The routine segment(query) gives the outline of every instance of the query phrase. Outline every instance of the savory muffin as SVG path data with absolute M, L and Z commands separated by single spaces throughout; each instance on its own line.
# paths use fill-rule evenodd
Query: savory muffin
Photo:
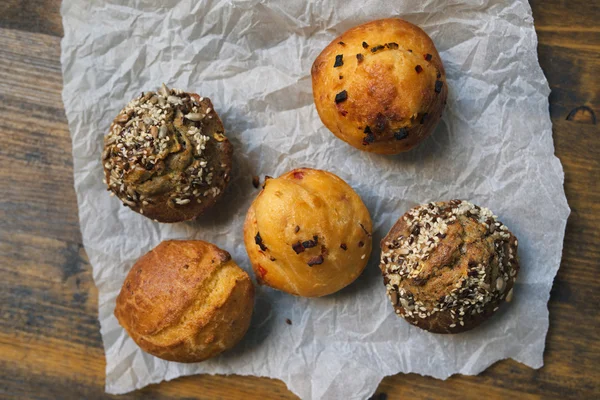
M 265 182 L 264 187 L 249 209 L 244 226 L 244 239 L 247 252 L 259 282 L 272 287 L 298 296 L 315 297 L 331 294 L 350 284 L 361 274 L 367 263 L 372 247 L 371 231 L 372 225 L 369 212 L 356 192 L 345 182 L 334 174 L 320 170 L 303 168 L 293 170 L 275 179 L 269 179 Z
M 164 241 L 136 262 L 126 278 L 116 302 L 115 315 L 120 323 L 142 350 L 165 360 L 181 362 L 198 362 L 214 356 L 234 346 L 245 334 L 250 324 L 254 300 L 254 287 L 247 273 L 238 267 L 227 252 L 209 243 L 201 241 L 176 241 Z
M 114 120 L 104 142 L 102 158 L 106 183 L 109 190 L 131 209 L 159 222 L 176 222 L 194 219 L 210 207 L 221 197 L 230 178 L 232 159 L 232 146 L 225 136 L 222 123 L 215 111 L 210 99 L 176 89 L 168 89 L 164 84 L 158 92 L 145 92 L 125 106 Z
M 517 239 L 489 210 L 461 200 L 446 202 L 430 203 L 413 208 L 400 218 L 381 243 L 382 252 L 380 266 L 387 292 L 397 314 L 403 317 L 412 324 L 426 330 L 437 333 L 457 333 L 471 329 L 480 324 L 496 311 L 504 300 L 511 301 L 514 282 L 519 270 L 517 254 Z
M 324 125 L 339 138 L 360 150 L 384 154 L 395 154 L 409 150 L 421 142 L 433 131 L 441 117 L 446 101 L 448 89 L 442 61 L 432 41 L 426 33 L 417 26 L 398 18 L 392 18 L 374 21 L 352 28 L 331 42 L 316 59 L 312 67 L 312 81 L 314 101 L 319 115 Z

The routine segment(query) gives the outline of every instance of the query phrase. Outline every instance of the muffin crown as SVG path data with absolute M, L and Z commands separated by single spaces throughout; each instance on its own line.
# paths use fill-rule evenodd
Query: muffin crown
M 247 252 L 259 282 L 277 289 L 296 295 L 308 297 L 324 296 L 335 292 L 350 284 L 361 274 L 367 264 L 372 247 L 372 222 L 366 207 L 357 193 L 345 182 L 334 174 L 320 170 L 303 168 L 290 171 L 277 178 L 267 180 L 264 188 L 249 208 L 244 227 L 244 239 Z
M 448 202 L 431 203 L 413 208 L 402 217 L 382 242 L 381 268 L 388 295 L 399 314 L 418 326 L 421 320 L 435 319 L 437 314 L 449 313 L 448 329 L 460 328 L 466 325 L 476 325 L 480 316 L 488 313 L 487 307 L 492 305 L 492 313 L 500 301 L 512 295 L 512 287 L 519 268 L 517 258 L 517 240 L 489 209 L 480 207 L 466 201 L 455 200 Z
M 385 154 L 394 154 L 411 149 L 431 133 L 439 120 L 446 101 L 448 89 L 442 61 L 432 41 L 423 30 L 408 22 L 397 18 L 390 18 L 370 22 L 350 29 L 330 43 L 315 60 L 311 69 L 313 92 L 316 108 L 323 123 L 333 134 L 360 150 Z
M 171 240 L 163 242 L 139 259 L 133 266 L 126 278 L 116 301 L 115 316 L 131 337 L 144 351 L 164 359 L 181 362 L 198 362 L 213 356 L 231 347 L 238 342 L 248 329 L 253 309 L 254 289 L 248 274 L 237 266 L 228 253 L 214 245 L 203 241 L 181 241 Z
M 225 185 L 220 180 L 227 181 L 231 162 L 231 150 L 223 130 L 222 124 L 215 112 L 209 99 L 177 89 L 169 89 L 164 84 L 159 91 L 143 93 L 125 106 L 114 120 L 104 143 L 103 161 L 108 188 L 122 200 L 124 204 L 141 213 L 149 215 L 162 221 L 190 219 L 194 212 L 163 216 L 159 209 L 164 206 L 179 211 L 189 203 L 209 203 L 220 194 Z

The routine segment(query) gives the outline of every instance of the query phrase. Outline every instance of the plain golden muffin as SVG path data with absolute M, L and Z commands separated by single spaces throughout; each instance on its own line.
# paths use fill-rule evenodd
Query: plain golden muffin
M 421 142 L 433 131 L 440 119 L 445 105 L 448 91 L 443 64 L 433 42 L 421 28 L 399 18 L 392 18 L 374 21 L 352 28 L 331 42 L 316 59 L 312 67 L 312 83 L 315 105 L 323 124 L 340 139 L 361 150 L 383 154 L 395 154 L 409 150 Z
M 503 302 L 512 300 L 513 286 L 519 270 L 517 251 L 518 240 L 497 218 L 489 209 L 480 207 L 466 201 L 453 200 L 449 202 L 430 203 L 413 208 L 401 217 L 382 241 L 381 268 L 387 293 L 397 314 L 418 327 L 436 333 L 459 333 L 476 327 L 497 311 Z
M 159 222 L 176 222 L 194 219 L 216 203 L 223 194 L 230 179 L 233 147 L 225 136 L 222 123 L 214 109 L 210 99 L 176 89 L 170 89 L 164 85 L 156 92 L 145 92 L 125 106 L 114 120 L 105 139 L 102 160 L 108 190 L 122 201 L 124 206 Z
M 233 347 L 245 334 L 250 324 L 254 301 L 254 287 L 247 273 L 237 266 L 228 253 L 209 243 L 197 240 L 181 241 L 170 240 L 163 242 L 138 260 L 127 275 L 116 302 L 115 315 L 119 322 L 141 349 L 155 356 L 166 360 L 189 363 L 202 361 Z
M 367 264 L 372 247 L 371 231 L 372 224 L 369 212 L 356 192 L 345 182 L 334 174 L 320 170 L 304 168 L 290 171 L 275 179 L 268 179 L 260 193 L 250 207 L 245 221 L 244 232 L 245 247 L 259 282 L 272 287 L 298 296 L 317 297 L 333 293 L 352 283 L 362 272 Z

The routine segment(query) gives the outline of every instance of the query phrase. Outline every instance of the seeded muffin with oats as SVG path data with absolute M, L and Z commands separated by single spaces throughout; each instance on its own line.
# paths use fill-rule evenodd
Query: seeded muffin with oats
M 230 179 L 233 148 L 224 133 L 223 125 L 210 100 L 195 94 L 167 88 L 164 83 L 158 92 L 145 92 L 125 106 L 114 120 L 104 141 L 104 150 L 102 156 L 106 183 L 111 194 L 116 196 L 129 208 L 159 222 L 178 222 L 194 219 L 214 204 L 223 194 Z
M 433 131 L 441 117 L 446 101 L 448 90 L 444 66 L 432 40 L 422 29 L 398 17 L 374 21 L 352 28 L 331 42 L 315 60 L 311 70 L 314 101 L 319 115 L 324 125 L 336 136 L 354 147 L 364 151 L 385 154 L 395 154 L 412 149 L 421 142 Z
M 345 182 L 334 174 L 321 170 L 302 168 L 290 171 L 277 178 L 268 180 L 248 211 L 244 227 L 244 242 L 252 266 L 259 282 L 290 294 L 307 297 L 320 297 L 336 292 L 353 282 L 362 272 L 367 264 L 372 247 L 371 229 L 372 225 L 369 212 L 356 192 Z
M 519 270 L 517 254 L 517 238 L 486 208 L 482 208 L 466 201 L 453 200 L 449 202 L 430 203 L 413 208 L 398 220 L 381 243 L 381 268 L 387 293 L 397 314 L 416 326 L 434 333 L 457 333 L 469 330 L 480 324 L 495 312 L 504 301 L 511 301 L 514 283 Z

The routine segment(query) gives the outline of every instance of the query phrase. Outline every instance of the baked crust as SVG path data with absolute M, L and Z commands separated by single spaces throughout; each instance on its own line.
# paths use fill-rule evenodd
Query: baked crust
M 157 92 L 147 92 L 130 102 L 113 121 L 109 133 L 105 138 L 104 150 L 102 158 L 106 183 L 109 190 L 120 198 L 124 205 L 135 211 L 160 222 L 178 222 L 194 219 L 216 203 L 223 194 L 230 179 L 233 149 L 229 141 L 224 135 L 224 128 L 209 99 L 175 89 L 168 89 L 165 85 Z
M 247 252 L 257 278 L 261 283 L 298 296 L 317 297 L 333 293 L 352 283 L 362 272 L 367 264 L 372 247 L 372 223 L 367 209 L 358 195 L 348 184 L 334 174 L 320 170 L 304 168 L 293 170 L 275 179 L 267 179 L 264 188 L 254 201 L 248 211 L 244 227 L 244 240 Z
M 115 316 L 131 337 L 143 350 L 165 360 L 181 362 L 198 362 L 214 356 L 234 346 L 245 334 L 250 324 L 254 300 L 254 287 L 247 273 L 238 267 L 227 252 L 209 243 L 195 240 L 185 241 L 170 240 L 161 243 L 137 261 L 128 274 L 116 301 Z
M 512 298 L 512 290 L 519 268 L 517 253 L 517 238 L 488 210 L 460 200 L 446 202 L 431 203 L 413 208 L 400 218 L 381 242 L 382 253 L 380 266 L 384 279 L 387 294 L 391 301 L 396 313 L 412 324 L 435 333 L 459 333 L 476 327 L 497 310 L 501 303 Z
M 433 42 L 421 28 L 399 18 L 392 18 L 374 21 L 352 28 L 331 42 L 316 59 L 312 67 L 312 81 L 314 101 L 323 124 L 340 139 L 361 150 L 383 154 L 395 154 L 409 150 L 425 139 L 434 129 L 441 117 L 446 101 L 448 91 L 444 67 Z

